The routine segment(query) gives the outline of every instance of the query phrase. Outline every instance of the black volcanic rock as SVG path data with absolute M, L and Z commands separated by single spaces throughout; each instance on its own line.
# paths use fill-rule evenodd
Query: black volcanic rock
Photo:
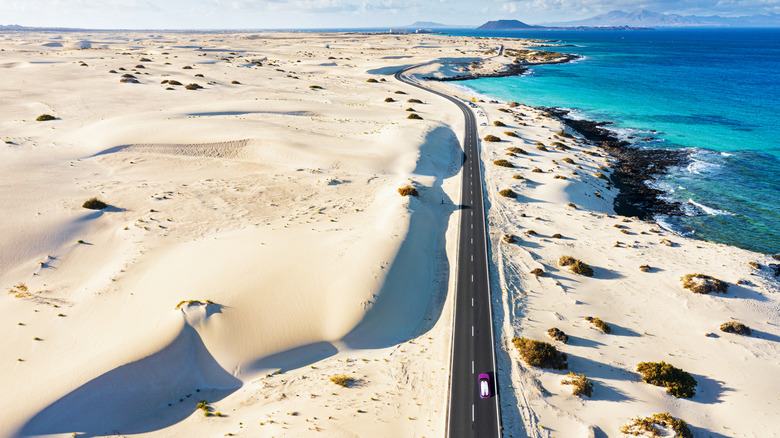
M 495 21 L 489 21 L 477 28 L 476 30 L 508 30 L 531 29 L 537 26 L 532 26 L 517 20 L 499 20 Z

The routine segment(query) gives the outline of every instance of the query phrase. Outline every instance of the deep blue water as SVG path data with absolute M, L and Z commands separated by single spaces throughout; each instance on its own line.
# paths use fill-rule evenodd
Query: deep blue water
M 534 106 L 554 106 L 574 109 L 586 118 L 614 122 L 618 131 L 643 137 L 653 136 L 659 140 L 637 143 L 637 147 L 690 148 L 694 162 L 685 168 L 675 169 L 658 182 L 671 198 L 685 203 L 688 216 L 676 218 L 658 218 L 663 224 L 681 233 L 766 253 L 780 253 L 780 77 L 780 29 L 680 29 L 648 31 L 544 31 L 498 32 L 454 31 L 446 33 L 454 35 L 493 36 L 558 40 L 561 45 L 576 45 L 545 49 L 582 55 L 584 59 L 568 64 L 533 67 L 529 74 L 521 77 L 487 78 L 458 83 L 487 96 L 508 101 L 517 101 Z

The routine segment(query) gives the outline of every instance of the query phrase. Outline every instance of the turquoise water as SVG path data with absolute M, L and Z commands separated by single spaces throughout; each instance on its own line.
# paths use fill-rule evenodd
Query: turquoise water
M 681 233 L 766 253 L 780 253 L 780 85 L 780 29 L 698 29 L 694 30 L 626 31 L 539 31 L 510 33 L 504 32 L 454 32 L 450 34 L 553 39 L 574 47 L 554 47 L 546 49 L 582 55 L 582 59 L 570 64 L 533 67 L 529 74 L 519 77 L 479 79 L 460 83 L 481 94 L 508 101 L 517 101 L 535 106 L 553 106 L 573 109 L 582 117 L 613 122 L 616 130 L 622 134 L 657 138 L 649 142 L 639 141 L 638 147 L 690 149 L 693 160 L 690 166 L 673 170 L 657 182 L 670 199 L 685 203 L 686 217 L 657 218 L 665 226 Z

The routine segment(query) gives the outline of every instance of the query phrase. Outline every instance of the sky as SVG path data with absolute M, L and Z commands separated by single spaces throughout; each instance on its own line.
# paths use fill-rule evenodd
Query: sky
M 37 27 L 70 27 L 100 29 L 298 29 L 315 28 L 384 28 L 407 25 L 417 21 L 430 21 L 453 25 L 480 25 L 486 21 L 500 19 L 517 19 L 530 24 L 576 20 L 615 10 L 631 11 L 642 8 L 657 12 L 687 15 L 711 15 L 736 16 L 769 13 L 780 13 L 780 0 L 525 0 L 521 1 L 507 0 L 0 0 L 0 24 L 14 24 Z

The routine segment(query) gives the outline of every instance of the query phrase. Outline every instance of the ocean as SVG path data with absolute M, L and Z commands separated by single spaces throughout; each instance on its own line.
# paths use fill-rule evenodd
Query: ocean
M 684 203 L 685 217 L 655 217 L 661 225 L 680 234 L 732 245 L 764 253 L 780 253 L 780 29 L 675 29 L 639 31 L 537 31 L 505 32 L 447 31 L 449 35 L 492 36 L 555 40 L 546 50 L 577 54 L 583 57 L 574 63 L 533 67 L 525 76 L 471 80 L 457 83 L 485 96 L 507 101 L 516 101 L 534 106 L 552 106 L 570 109 L 580 118 L 613 122 L 612 128 L 624 137 L 635 136 L 635 146 L 645 148 L 686 148 L 693 158 L 688 166 L 673 169 L 656 182 L 670 200 Z

